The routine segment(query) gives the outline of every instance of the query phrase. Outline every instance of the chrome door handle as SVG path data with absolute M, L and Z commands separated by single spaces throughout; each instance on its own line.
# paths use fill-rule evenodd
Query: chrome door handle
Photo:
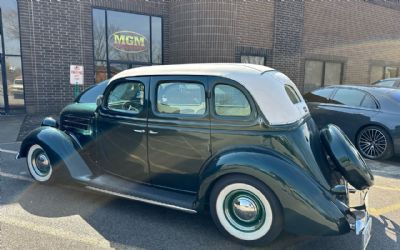
M 139 133 L 145 133 L 145 130 L 139 130 L 135 129 L 134 132 Z
M 160 132 L 152 131 L 154 130 L 149 130 L 149 134 L 155 135 L 159 133 Z

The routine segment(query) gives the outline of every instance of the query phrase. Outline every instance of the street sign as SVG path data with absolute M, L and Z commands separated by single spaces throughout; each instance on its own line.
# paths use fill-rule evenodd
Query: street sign
M 84 83 L 84 67 L 80 65 L 70 65 L 70 84 L 73 85 L 83 85 Z

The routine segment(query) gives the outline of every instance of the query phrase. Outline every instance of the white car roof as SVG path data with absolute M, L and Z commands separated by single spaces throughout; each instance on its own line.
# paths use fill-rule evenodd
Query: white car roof
M 297 121 L 304 117 L 308 112 L 308 108 L 296 86 L 286 75 L 266 66 L 250 64 L 228 63 L 208 63 L 206 64 L 185 64 L 167 65 L 147 66 L 130 69 L 121 72 L 112 77 L 110 82 L 120 78 L 159 75 L 191 75 L 214 76 L 224 77 L 236 81 L 246 88 L 260 108 L 268 122 L 272 125 L 280 125 L 289 124 Z M 301 101 L 297 104 L 293 104 L 285 90 L 285 84 L 292 87 Z

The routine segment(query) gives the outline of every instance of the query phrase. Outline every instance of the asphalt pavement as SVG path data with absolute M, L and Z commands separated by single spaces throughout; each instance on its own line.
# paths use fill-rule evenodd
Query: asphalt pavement
M 0 141 L 0 249 L 246 249 L 246 247 L 235 243 L 225 238 L 218 232 L 211 219 L 207 214 L 195 215 L 133 201 L 113 197 L 93 192 L 74 185 L 60 185 L 48 186 L 33 182 L 27 171 L 25 159 L 15 160 L 15 152 L 19 147 L 19 142 L 9 141 Z M 371 189 L 369 198 L 370 206 L 369 212 L 373 217 L 372 237 L 368 249 L 400 249 L 400 159 L 395 159 L 390 162 L 367 161 L 373 170 L 376 178 L 375 186 Z M 273 244 L 265 247 L 265 249 L 361 249 L 361 238 L 353 232 L 342 236 L 324 237 L 296 236 L 284 232 Z

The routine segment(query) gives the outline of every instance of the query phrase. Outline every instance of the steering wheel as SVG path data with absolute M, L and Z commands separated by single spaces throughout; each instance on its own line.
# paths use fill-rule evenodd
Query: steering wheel
M 127 110 L 135 112 L 135 113 L 139 113 L 140 111 L 137 107 L 133 106 L 134 104 L 130 102 L 126 102 L 123 106 L 125 110 Z

